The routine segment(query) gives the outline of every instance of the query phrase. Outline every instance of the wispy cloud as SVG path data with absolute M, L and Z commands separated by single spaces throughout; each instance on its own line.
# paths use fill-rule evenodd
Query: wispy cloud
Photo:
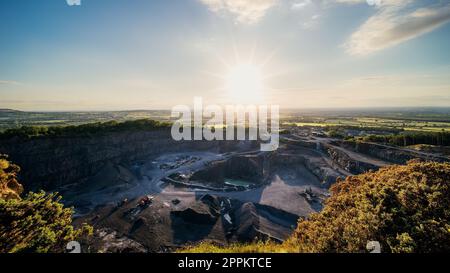
M 416 7 L 417 1 L 409 0 L 384 0 L 378 8 L 377 13 L 371 17 L 353 33 L 345 45 L 347 52 L 353 55 L 365 55 L 394 46 L 415 38 L 432 31 L 450 21 L 450 4 L 431 4 L 427 1 L 426 6 Z M 354 0 L 337 0 L 340 2 L 353 3 L 359 2 Z
M 312 4 L 312 0 L 297 0 L 299 1 L 295 1 L 292 5 L 291 8 L 294 10 L 298 10 L 303 9 L 311 5 Z
M 67 4 L 70 6 L 72 6 L 77 5 L 77 6 L 81 5 L 81 0 L 66 0 Z
M 19 85 L 20 83 L 16 81 L 6 80 L 0 80 L 0 85 Z
M 307 29 L 306 30 L 314 28 L 318 23 L 318 21 L 320 17 L 320 15 L 316 14 L 315 14 L 309 18 L 309 19 L 302 23 L 302 24 L 303 29 Z
M 281 0 L 198 0 L 202 3 L 208 6 L 210 10 L 214 12 L 219 13 L 227 12 L 235 16 L 237 23 L 254 24 L 263 18 L 269 10 L 277 4 Z

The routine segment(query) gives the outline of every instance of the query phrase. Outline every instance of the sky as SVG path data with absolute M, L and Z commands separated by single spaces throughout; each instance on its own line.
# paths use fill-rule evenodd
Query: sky
M 450 0 L 436 0 L 132 0 L 0 0 L 0 107 L 31 111 L 62 111 L 168 109 L 180 104 L 192 105 L 195 97 L 202 97 L 205 104 L 277 104 L 284 108 L 312 108 L 450 106 Z

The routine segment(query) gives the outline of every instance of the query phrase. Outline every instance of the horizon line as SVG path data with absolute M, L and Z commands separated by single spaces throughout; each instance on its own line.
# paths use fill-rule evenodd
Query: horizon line
M 357 110 L 396 110 L 419 109 L 446 109 L 450 110 L 450 105 L 448 106 L 373 106 L 339 107 L 280 107 L 280 111 L 301 111 L 303 110 L 328 111 L 332 110 L 336 111 Z M 112 112 L 140 112 L 163 111 L 172 111 L 168 108 L 152 109 L 106 109 L 102 110 L 98 109 L 82 109 L 74 110 L 76 109 L 58 110 L 23 110 L 16 108 L 0 108 L 0 112 L 3 111 L 12 111 L 30 113 L 70 113 L 89 112 L 93 113 Z

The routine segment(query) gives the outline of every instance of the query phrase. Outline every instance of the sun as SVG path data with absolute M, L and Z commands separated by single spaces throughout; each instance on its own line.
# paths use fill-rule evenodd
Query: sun
M 233 101 L 238 103 L 255 104 L 261 102 L 263 97 L 264 85 L 264 80 L 262 72 L 260 67 L 256 65 L 249 63 L 243 63 L 231 67 L 227 74 L 226 79 L 226 89 L 229 95 Z

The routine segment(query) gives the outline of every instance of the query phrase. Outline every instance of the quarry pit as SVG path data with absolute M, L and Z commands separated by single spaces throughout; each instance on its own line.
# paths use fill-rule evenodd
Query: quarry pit
M 340 178 L 373 170 L 392 164 L 402 164 L 411 159 L 418 158 L 425 160 L 444 161 L 449 159 L 432 154 L 370 143 L 354 143 L 293 130 L 288 134 L 282 135 L 279 149 L 272 152 L 260 152 L 258 142 L 243 141 L 225 142 L 174 142 L 167 131 L 126 134 L 116 133 L 95 138 L 51 139 L 52 146 L 44 139 L 37 141 L 32 139 L 19 144 L 7 143 L 1 148 L 26 170 L 22 175 L 26 189 L 41 188 L 62 193 L 64 204 L 75 207 L 75 224 L 87 222 L 95 227 L 96 233 L 89 245 L 98 250 L 108 252 L 165 252 L 202 241 L 210 241 L 223 245 L 235 242 L 251 242 L 257 240 L 269 240 L 281 242 L 290 236 L 300 217 L 307 218 L 311 213 L 320 211 L 329 195 L 328 189 Z

